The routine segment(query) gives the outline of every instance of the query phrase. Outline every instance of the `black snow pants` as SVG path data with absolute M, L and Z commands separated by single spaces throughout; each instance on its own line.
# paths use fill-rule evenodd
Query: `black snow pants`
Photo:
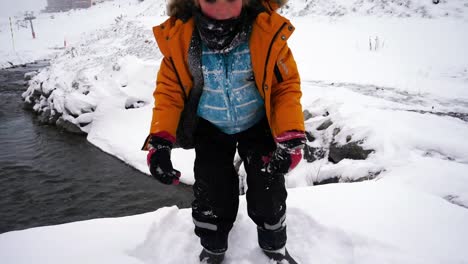
M 228 246 L 228 235 L 236 218 L 239 202 L 239 178 L 233 164 L 234 157 L 237 150 L 244 163 L 247 175 L 247 182 L 248 188 L 246 194 L 248 213 L 249 217 L 257 224 L 258 242 L 261 248 L 268 250 L 280 249 L 286 245 L 286 230 L 285 221 L 287 192 L 285 186 L 284 174 L 271 174 L 263 171 L 265 160 L 276 147 L 266 119 L 262 120 L 251 128 L 238 134 L 230 135 L 224 133 L 208 121 L 201 119 L 198 125 L 195 135 L 195 146 L 196 156 L 194 168 L 195 182 L 193 186 L 195 199 L 192 204 L 192 215 L 195 226 L 195 234 L 200 237 L 201 244 L 205 249 L 218 253 L 226 251 Z

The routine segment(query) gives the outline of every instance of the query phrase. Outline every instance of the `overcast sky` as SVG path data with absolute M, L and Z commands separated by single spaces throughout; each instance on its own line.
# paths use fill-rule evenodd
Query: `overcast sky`
M 36 13 L 40 10 L 45 8 L 47 1 L 45 0 L 0 0 L 0 15 L 2 18 L 15 15 L 19 12 L 23 13 L 25 11 L 35 11 Z

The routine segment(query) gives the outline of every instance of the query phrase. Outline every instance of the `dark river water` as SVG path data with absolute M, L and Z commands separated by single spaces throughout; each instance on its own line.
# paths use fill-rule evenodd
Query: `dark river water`
M 180 207 L 189 207 L 193 196 L 190 185 L 170 186 L 163 185 L 151 178 L 98 149 L 88 142 L 85 137 L 61 131 L 54 127 L 39 124 L 33 113 L 23 109 L 21 94 L 26 88 L 23 79 L 24 73 L 45 66 L 40 63 L 17 68 L 0 70 L 0 233 L 45 225 L 50 225 L 95 218 L 127 216 L 152 211 L 165 206 L 176 205 Z

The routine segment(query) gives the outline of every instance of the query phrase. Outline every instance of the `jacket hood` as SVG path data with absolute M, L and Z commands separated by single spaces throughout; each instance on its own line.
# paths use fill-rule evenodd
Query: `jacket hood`
M 189 16 L 191 16 L 193 8 L 195 8 L 195 0 L 168 0 L 167 9 L 167 15 L 172 16 L 179 18 L 183 18 Z M 289 0 L 244 0 L 242 1 L 247 2 L 246 6 L 253 6 L 261 4 L 267 9 L 271 11 L 274 11 L 284 6 Z

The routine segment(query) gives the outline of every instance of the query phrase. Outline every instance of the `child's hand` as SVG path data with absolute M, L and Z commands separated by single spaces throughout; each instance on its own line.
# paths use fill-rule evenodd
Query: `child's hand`
M 150 140 L 149 145 L 149 151 L 147 157 L 147 162 L 152 176 L 162 183 L 165 184 L 171 184 L 175 185 L 179 184 L 180 172 L 174 169 L 171 162 L 170 158 L 171 150 L 173 145 L 171 141 L 161 138 L 157 136 L 153 136 Z
M 285 174 L 295 168 L 302 158 L 302 150 L 306 142 L 305 136 L 303 132 L 293 131 L 287 131 L 275 138 L 277 145 L 277 149 L 273 153 L 269 162 L 268 162 L 266 170 L 270 173 L 274 173 Z

